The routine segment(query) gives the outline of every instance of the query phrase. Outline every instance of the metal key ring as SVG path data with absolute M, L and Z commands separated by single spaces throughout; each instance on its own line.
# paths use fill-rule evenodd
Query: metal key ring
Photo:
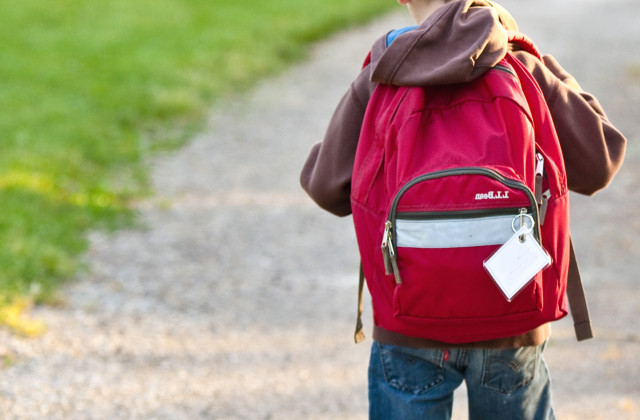
M 512 222 L 512 229 L 514 233 L 516 232 L 525 225 L 524 220 L 525 217 L 529 220 L 531 225 L 525 234 L 526 234 L 530 233 L 533 229 L 535 225 L 535 222 L 533 218 L 530 214 L 520 214 L 514 218 Z M 515 224 L 516 220 L 521 220 L 520 224 L 519 229 L 516 229 L 516 225 Z

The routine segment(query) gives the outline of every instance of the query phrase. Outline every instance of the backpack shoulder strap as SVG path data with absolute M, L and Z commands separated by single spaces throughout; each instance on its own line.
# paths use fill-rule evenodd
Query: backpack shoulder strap
M 521 49 L 535 56 L 541 61 L 543 61 L 542 55 L 532 40 L 526 35 L 520 32 L 512 31 L 507 32 L 509 42 L 515 43 L 519 45 Z
M 569 270 L 567 288 L 567 295 L 571 313 L 574 323 L 574 328 L 577 340 L 581 341 L 593 338 L 593 334 L 586 297 L 579 270 L 572 242 L 570 242 L 570 255 Z
M 363 329 L 362 317 L 363 311 L 363 294 L 365 282 L 364 270 L 363 270 L 362 261 L 360 264 L 359 276 L 358 297 L 356 327 L 354 335 L 354 339 L 356 344 L 357 344 L 365 340 L 365 335 Z

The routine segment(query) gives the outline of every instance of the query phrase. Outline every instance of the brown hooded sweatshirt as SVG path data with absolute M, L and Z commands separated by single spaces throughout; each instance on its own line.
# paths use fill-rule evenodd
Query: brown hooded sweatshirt
M 388 46 L 386 35 L 376 40 L 371 50 L 371 61 L 360 73 L 337 106 L 322 142 L 313 147 L 301 173 L 301 185 L 317 204 L 329 212 L 343 217 L 351 213 L 350 195 L 352 171 L 362 123 L 369 98 L 378 83 L 400 86 L 424 86 L 466 82 L 477 78 L 499 62 L 509 49 L 528 68 L 540 86 L 548 105 L 560 140 L 565 160 L 569 188 L 576 192 L 590 195 L 607 186 L 622 163 L 626 142 L 625 138 L 609 121 L 597 100 L 581 89 L 575 80 L 550 55 L 544 56 L 544 62 L 508 43 L 507 30 L 518 30 L 515 21 L 501 6 L 486 0 L 453 0 L 439 8 L 417 28 L 401 34 Z M 491 347 L 516 347 L 541 344 L 550 336 L 550 326 L 546 324 L 520 336 L 454 346 Z M 405 336 L 374 326 L 373 338 L 381 342 L 414 347 L 453 347 L 446 343 Z

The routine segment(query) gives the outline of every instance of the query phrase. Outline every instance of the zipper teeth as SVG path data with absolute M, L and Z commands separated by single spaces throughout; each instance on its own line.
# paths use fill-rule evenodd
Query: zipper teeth
M 448 176 L 471 175 L 482 175 L 487 176 L 496 180 L 507 186 L 523 191 L 529 199 L 529 205 L 531 209 L 532 216 L 536 222 L 536 227 L 534 230 L 534 235 L 539 242 L 540 240 L 540 235 L 538 219 L 538 210 L 534 194 L 526 185 L 518 181 L 512 180 L 491 169 L 480 167 L 463 167 L 461 168 L 447 169 L 429 173 L 417 177 L 411 180 L 400 189 L 393 200 L 389 214 L 389 220 L 392 224 L 393 228 L 395 228 L 397 216 L 397 207 L 402 196 L 410 189 L 414 186 L 422 182 Z M 394 248 L 397 244 L 397 237 L 393 234 L 392 241 Z
M 470 218 L 487 217 L 497 215 L 518 215 L 523 206 L 519 206 L 517 207 L 469 210 L 449 211 L 435 211 L 413 212 L 396 212 L 396 219 L 409 220 L 443 219 L 454 218 Z

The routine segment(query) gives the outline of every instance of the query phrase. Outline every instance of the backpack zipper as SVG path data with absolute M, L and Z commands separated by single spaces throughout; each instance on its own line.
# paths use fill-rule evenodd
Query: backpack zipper
M 510 207 L 490 209 L 465 210 L 457 211 L 427 212 L 398 212 L 396 218 L 396 219 L 409 220 L 437 219 L 447 219 L 452 218 L 461 219 L 497 215 L 518 214 L 522 206 Z
M 449 169 L 434 172 L 422 175 L 415 178 L 410 181 L 401 188 L 395 196 L 391 206 L 388 219 L 391 223 L 392 227 L 395 226 L 397 215 L 397 209 L 400 200 L 405 193 L 414 186 L 422 182 L 449 176 L 474 175 L 482 175 L 490 177 L 507 186 L 523 191 L 527 196 L 529 200 L 533 218 L 537 223 L 538 219 L 538 213 L 536 199 L 532 191 L 527 186 L 520 182 L 508 178 L 491 169 L 479 167 L 465 167 L 461 168 Z M 535 229 L 535 236 L 539 241 L 539 229 Z M 393 244 L 396 245 L 396 238 L 393 238 Z

